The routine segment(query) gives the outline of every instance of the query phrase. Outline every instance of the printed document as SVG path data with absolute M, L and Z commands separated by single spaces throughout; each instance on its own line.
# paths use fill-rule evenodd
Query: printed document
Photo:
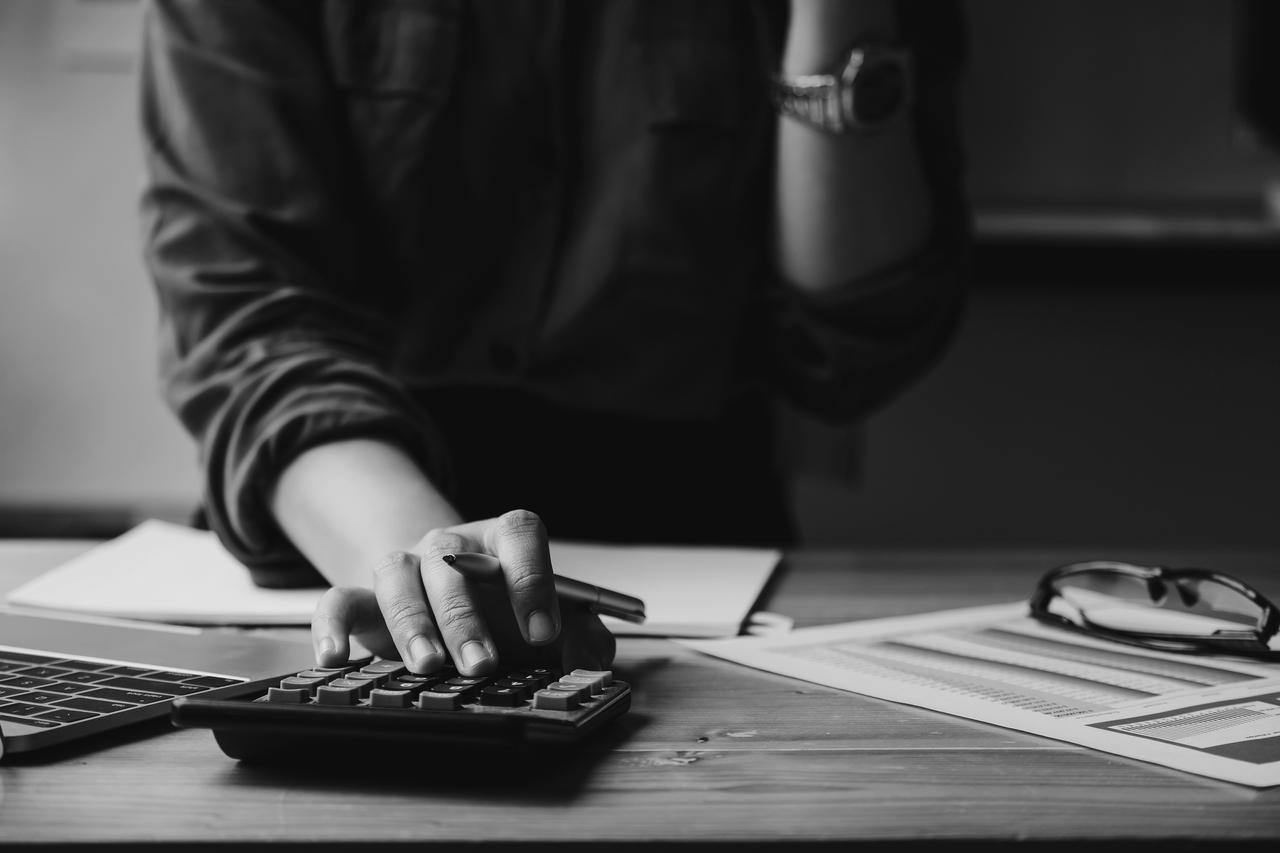
M 1029 616 L 1025 602 L 802 629 L 779 636 L 682 641 L 698 651 L 756 668 L 870 696 L 900 702 L 1049 737 L 1214 778 L 1257 787 L 1280 785 L 1280 663 L 1159 652 L 1100 640 L 1042 624 Z

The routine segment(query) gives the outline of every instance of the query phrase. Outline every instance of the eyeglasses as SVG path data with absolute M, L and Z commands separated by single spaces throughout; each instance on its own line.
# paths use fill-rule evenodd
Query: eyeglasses
M 1040 621 L 1112 640 L 1170 652 L 1233 654 L 1280 660 L 1280 651 L 1270 645 L 1280 631 L 1280 610 L 1255 589 L 1226 574 L 1198 568 L 1172 568 L 1105 561 L 1088 561 L 1064 565 L 1049 572 L 1041 580 L 1030 602 L 1031 615 Z

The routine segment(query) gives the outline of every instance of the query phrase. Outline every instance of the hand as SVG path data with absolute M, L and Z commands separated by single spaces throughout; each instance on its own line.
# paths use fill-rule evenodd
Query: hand
M 312 618 L 312 637 L 318 663 L 323 666 L 343 665 L 349 658 L 351 636 L 376 655 L 402 659 L 411 671 L 424 674 L 442 668 L 451 658 L 460 674 L 477 675 L 493 671 L 501 659 L 505 665 L 546 665 L 564 668 L 607 668 L 613 659 L 615 641 L 594 612 L 572 606 L 561 610 L 555 593 L 546 529 L 536 514 L 517 510 L 496 518 L 432 530 L 408 551 L 390 553 L 373 572 L 373 588 L 333 587 L 322 597 Z M 442 560 L 445 554 L 480 551 L 497 557 L 502 566 L 503 583 L 476 583 Z

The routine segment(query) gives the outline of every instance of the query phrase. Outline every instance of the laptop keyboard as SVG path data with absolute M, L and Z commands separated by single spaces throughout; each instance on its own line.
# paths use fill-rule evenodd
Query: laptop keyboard
M 241 679 L 150 667 L 136 663 L 126 664 L 29 653 L 0 648 L 0 720 L 41 728 L 52 728 L 169 701 L 179 696 L 194 696 L 225 686 L 244 683 Z

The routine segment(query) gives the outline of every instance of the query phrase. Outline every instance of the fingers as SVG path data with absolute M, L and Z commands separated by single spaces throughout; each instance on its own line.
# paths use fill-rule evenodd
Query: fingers
M 397 652 L 396 656 L 414 673 L 428 673 L 440 669 L 446 662 L 444 646 L 423 584 L 418 556 L 405 552 L 394 552 L 384 559 L 374 571 L 374 595 L 390 638 Z
M 338 587 L 327 590 L 318 603 L 311 622 L 312 640 L 318 666 L 340 666 L 348 662 L 350 655 L 349 637 L 353 636 L 370 651 L 380 655 L 392 656 L 395 648 L 372 590 L 361 588 Z
M 538 515 L 526 510 L 515 510 L 502 515 L 485 528 L 485 545 L 487 550 L 499 558 L 516 621 L 526 642 L 536 646 L 549 644 L 557 638 L 561 629 L 561 618 L 555 588 L 546 529 Z
M 443 555 L 478 550 L 475 541 L 457 532 L 442 530 L 430 531 L 415 548 L 420 558 L 420 587 L 424 590 L 437 626 L 457 670 L 464 675 L 478 675 L 488 673 L 495 668 L 498 658 L 497 648 L 480 611 L 477 596 L 465 577 L 443 561 Z
M 570 608 L 565 615 L 565 626 L 559 664 L 566 673 L 578 668 L 598 670 L 611 668 L 616 650 L 616 639 L 596 614 L 583 608 Z

